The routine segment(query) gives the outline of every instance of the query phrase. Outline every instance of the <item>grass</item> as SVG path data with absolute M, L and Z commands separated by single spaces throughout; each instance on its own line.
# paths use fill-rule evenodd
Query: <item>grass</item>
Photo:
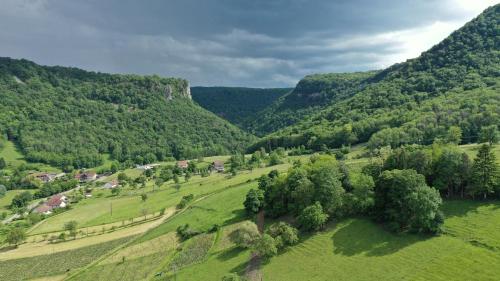
M 32 237 L 29 238 L 27 243 L 22 244 L 15 249 L 4 252 L 0 256 L 0 260 L 16 259 L 21 258 L 49 254 L 66 251 L 111 241 L 127 237 L 139 235 L 144 233 L 148 230 L 160 224 L 163 220 L 152 220 L 144 223 L 112 231 L 107 228 L 105 233 L 103 235 L 102 230 L 97 230 L 94 234 L 91 230 L 88 237 L 79 235 L 77 239 L 69 238 L 65 242 L 52 244 L 47 241 L 42 241 L 43 238 L 39 236 L 35 238 L 35 243 Z M 54 235 L 56 236 L 60 233 L 56 233 Z
M 472 161 L 474 159 L 477 154 L 478 151 L 481 144 L 469 144 L 465 145 L 461 145 L 460 148 L 465 151 Z M 493 146 L 493 149 L 492 149 L 496 157 L 497 162 L 500 163 L 500 145 L 496 144 L 498 145 Z
M 230 188 L 224 191 L 208 197 L 196 203 L 189 207 L 184 212 L 173 217 L 162 224 L 146 233 L 139 241 L 146 241 L 164 234 L 175 231 L 178 226 L 188 224 L 193 228 L 198 230 L 205 231 L 211 228 L 214 224 L 227 225 L 243 220 L 245 217 L 245 213 L 242 202 L 243 202 L 247 192 L 252 188 L 257 188 L 257 183 L 254 182 Z
M 339 280 L 460 280 L 498 280 L 500 269 L 497 265 L 500 260 L 500 231 L 498 223 L 500 219 L 500 202 L 447 201 L 443 207 L 447 217 L 444 225 L 445 234 L 436 237 L 410 234 L 394 234 L 368 219 L 364 218 L 346 219 L 331 225 L 324 231 L 313 235 L 303 235 L 299 244 L 284 251 L 263 265 L 262 269 L 265 280 L 287 281 L 301 280 L 316 281 Z M 225 238 L 236 225 L 230 225 L 223 229 L 222 237 L 204 262 L 183 269 L 177 273 L 178 280 L 219 280 L 226 274 L 232 272 L 243 274 L 249 258 L 249 252 L 237 248 Z
M 32 190 L 8 190 L 4 197 L 1 197 L 0 200 L 0 213 L 4 212 L 11 213 L 11 211 L 9 208 L 9 207 L 14 196 L 15 196 L 26 191 L 33 193 L 36 191 Z
M 84 272 L 74 277 L 72 280 L 96 280 L 119 281 L 125 281 L 146 280 L 154 271 L 158 267 L 158 263 L 173 253 L 178 244 L 175 234 L 171 233 L 146 242 L 138 244 L 122 249 Z
M 243 274 L 250 255 L 249 250 L 238 248 L 230 241 L 229 234 L 243 224 L 248 222 L 240 222 L 222 228 L 221 234 L 219 239 L 210 252 L 203 263 L 196 264 L 192 266 L 183 269 L 177 273 L 178 280 L 220 280 L 226 274 L 235 272 L 241 275 Z
M 58 253 L 20 259 L 16 259 L 4 261 L 0 261 L 0 280 L 4 281 L 25 280 L 36 278 L 59 275 L 84 266 L 88 264 L 98 257 L 111 250 L 128 241 L 131 237 L 115 240 L 109 242 Z
M 497 280 L 500 273 L 500 269 L 497 265 L 500 258 L 500 250 L 491 246 L 497 246 L 500 240 L 500 233 L 496 224 L 500 215 L 499 203 L 493 204 L 464 201 L 446 202 L 445 210 L 448 217 L 445 223 L 447 234 L 438 237 L 404 234 L 398 235 L 388 232 L 378 225 L 366 219 L 351 219 L 343 221 L 321 233 L 306 238 L 298 245 L 276 257 L 263 267 L 264 277 L 269 280 L 428 280 Z M 472 220 L 477 223 L 471 225 Z
M 0 139 L 3 148 L 0 148 L 0 158 L 4 158 L 7 164 L 6 170 L 11 170 L 16 167 L 27 163 L 22 154 L 17 148 L 15 144 L 11 141 Z M 36 168 L 41 171 L 54 172 L 60 172 L 60 169 L 58 169 L 49 165 L 41 163 L 29 163 L 36 166 Z
M 177 272 L 179 270 L 190 265 L 195 264 L 201 262 L 205 258 L 213 244 L 215 236 L 214 234 L 202 234 L 190 239 L 188 242 L 184 243 L 184 246 L 180 252 L 175 255 L 171 261 L 168 266 L 169 271 Z
M 0 152 L 0 158 L 4 158 L 8 165 L 8 168 L 14 166 L 18 166 L 26 163 L 24 157 L 18 150 L 13 142 L 4 140 L 0 140 L 3 144 L 3 148 Z
M 179 192 L 174 188 L 172 184 L 166 184 L 162 187 L 152 192 L 153 183 L 150 183 L 147 188 L 123 192 L 123 196 L 111 197 L 109 191 L 97 190 L 93 194 L 102 193 L 102 197 L 95 196 L 92 198 L 83 200 L 78 203 L 73 205 L 71 210 L 47 219 L 30 232 L 30 234 L 36 234 L 59 231 L 63 229 L 64 223 L 72 220 L 76 220 L 80 227 L 92 226 L 116 222 L 120 222 L 132 218 L 136 218 L 142 216 L 142 210 L 145 209 L 150 213 L 157 212 L 164 208 L 168 208 L 176 205 L 181 200 L 182 196 L 193 194 L 198 197 L 222 190 L 229 186 L 241 184 L 254 179 L 275 169 L 283 171 L 290 167 L 290 163 L 270 167 L 255 169 L 252 171 L 243 171 L 234 177 L 229 177 L 225 174 L 214 174 L 205 178 L 198 176 L 193 177 L 188 183 L 182 183 Z M 148 192 L 148 198 L 144 203 L 139 196 L 144 192 Z

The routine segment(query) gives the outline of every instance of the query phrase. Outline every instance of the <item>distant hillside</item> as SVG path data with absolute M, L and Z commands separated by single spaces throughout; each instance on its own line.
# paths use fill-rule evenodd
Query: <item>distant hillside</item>
M 344 97 L 306 117 L 298 123 L 270 135 L 253 145 L 250 150 L 256 149 L 262 146 L 282 146 L 289 147 L 303 145 L 313 149 L 319 149 L 324 146 L 337 147 L 371 140 L 372 146 L 393 145 L 404 143 L 430 143 L 436 138 L 445 138 L 449 133 L 450 127 L 455 126 L 461 130 L 461 142 L 476 142 L 483 128 L 500 124 L 500 31 L 500 4 L 486 10 L 479 16 L 419 57 L 393 66 L 367 77 L 359 83 L 353 83 L 346 87 Z M 272 116 L 269 120 L 264 120 L 256 122 L 261 124 L 272 123 Z M 273 126 L 256 129 L 259 131 L 267 131 Z M 333 90 L 337 88 L 328 86 Z
M 294 89 L 257 114 L 255 119 L 249 120 L 248 129 L 258 135 L 263 135 L 291 125 L 320 110 L 329 105 L 349 97 L 353 95 L 363 87 L 376 73 L 374 70 L 369 72 L 349 73 L 316 74 L 307 76 L 301 80 Z
M 248 123 L 257 117 L 257 113 L 273 103 L 280 97 L 291 91 L 291 88 L 272 88 L 268 89 L 254 88 L 230 87 L 192 87 L 191 92 L 194 100 L 204 108 L 233 123 L 242 128 L 246 128 Z
M 41 66 L 29 61 L 0 58 L 0 131 L 19 145 L 28 160 L 47 163 L 60 167 L 72 166 L 76 168 L 100 165 L 103 153 L 109 153 L 113 159 L 138 163 L 162 160 L 171 157 L 181 158 L 228 153 L 244 148 L 253 138 L 242 131 L 192 102 L 188 82 L 182 79 L 153 76 L 117 75 L 89 72 L 74 68 Z

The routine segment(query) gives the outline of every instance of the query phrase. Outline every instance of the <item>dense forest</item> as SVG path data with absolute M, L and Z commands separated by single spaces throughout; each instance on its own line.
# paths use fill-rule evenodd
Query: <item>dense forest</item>
M 289 88 L 255 88 L 233 87 L 191 87 L 191 93 L 194 101 L 195 101 L 204 108 L 227 120 L 243 129 L 247 129 L 250 122 L 255 119 L 260 115 L 260 111 L 268 107 L 279 98 L 292 90 Z
M 348 84 L 339 91 L 332 87 L 332 92 L 339 92 L 339 99 L 323 108 L 313 107 L 315 112 L 308 115 L 298 123 L 263 138 L 251 147 L 251 151 L 264 147 L 295 147 L 303 145 L 311 149 L 320 149 L 325 146 L 336 147 L 364 142 L 370 142 L 372 149 L 387 145 L 396 146 L 407 143 L 430 144 L 437 138 L 444 138 L 453 133 L 459 135 L 459 143 L 476 142 L 500 123 L 500 97 L 499 93 L 500 59 L 499 21 L 500 5 L 492 7 L 441 42 L 417 58 L 395 65 L 377 73 L 366 73 L 364 78 L 355 83 Z M 308 77 L 299 83 L 299 88 L 312 78 Z M 278 122 L 276 127 L 287 124 Z M 321 85 L 327 84 L 321 81 L 316 84 Z M 330 79 L 339 78 L 333 74 Z M 327 80 L 329 76 L 320 76 Z M 267 124 L 262 120 L 259 124 Z M 322 92 L 329 92 L 324 88 Z
M 294 124 L 320 110 L 325 108 L 330 105 L 352 96 L 366 84 L 376 73 L 375 71 L 370 71 L 366 72 L 317 74 L 307 76 L 301 80 L 293 90 L 279 99 L 271 105 L 260 112 L 257 113 L 255 119 L 249 120 L 248 129 L 257 135 L 264 135 Z
M 66 169 L 98 166 L 102 161 L 102 154 L 110 154 L 112 159 L 124 162 L 128 160 L 134 163 L 147 163 L 170 158 L 184 158 L 228 153 L 243 150 L 252 137 L 230 124 L 192 102 L 187 80 L 154 76 L 117 75 L 89 72 L 73 68 L 40 66 L 30 61 L 0 58 L 0 132 L 17 144 L 29 161 L 46 163 Z

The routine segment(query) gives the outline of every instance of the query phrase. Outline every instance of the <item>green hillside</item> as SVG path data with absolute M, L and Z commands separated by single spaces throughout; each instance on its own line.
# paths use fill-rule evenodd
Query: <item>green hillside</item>
M 247 128 L 250 122 L 255 119 L 260 115 L 260 111 L 269 106 L 279 98 L 292 90 L 289 88 L 272 88 L 268 89 L 256 88 L 228 87 L 192 87 L 191 92 L 193 99 L 204 108 L 233 123 L 242 128 Z
M 153 76 L 117 75 L 89 72 L 74 68 L 41 66 L 29 61 L 0 58 L 0 131 L 21 148 L 26 160 L 33 162 L 43 162 L 59 167 L 71 166 L 76 168 L 99 166 L 102 162 L 102 154 L 109 153 L 113 159 L 138 163 L 160 161 L 173 157 L 178 158 L 195 157 L 202 155 L 224 154 L 243 149 L 252 138 L 234 126 L 196 105 L 191 99 L 188 82 L 182 79 Z
M 430 143 L 436 138 L 445 138 L 451 126 L 458 126 L 461 131 L 461 143 L 476 142 L 481 134 L 481 129 L 488 126 L 500 124 L 499 110 L 500 55 L 499 22 L 500 4 L 492 7 L 419 57 L 390 67 L 371 76 L 365 73 L 367 79 L 348 85 L 343 91 L 345 98 L 336 99 L 334 103 L 323 108 L 319 107 L 314 108 L 314 114 L 307 116 L 297 124 L 274 133 L 255 144 L 251 150 L 264 146 L 282 146 L 289 147 L 301 145 L 314 149 L 318 149 L 325 145 L 329 147 L 335 147 L 369 141 L 373 134 L 381 131 L 374 141 L 378 146 L 390 144 L 411 143 Z M 273 123 L 273 117 L 257 122 L 261 124 Z M 279 124 L 268 128 L 278 127 L 292 121 L 275 121 Z M 329 81 L 338 76 L 332 75 Z M 348 93 L 354 93 L 351 98 Z M 320 85 L 325 82 L 316 82 Z
M 307 76 L 301 80 L 293 90 L 279 99 L 271 105 L 257 114 L 255 120 L 249 120 L 248 126 L 250 130 L 258 135 L 263 135 L 296 123 L 308 116 L 334 103 L 350 97 L 367 84 L 370 78 L 376 74 L 375 70 L 369 72 L 317 74 Z

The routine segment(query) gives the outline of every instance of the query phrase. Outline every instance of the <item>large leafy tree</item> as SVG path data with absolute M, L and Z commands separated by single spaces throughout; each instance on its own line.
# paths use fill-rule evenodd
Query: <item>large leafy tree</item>
M 264 194 L 262 190 L 256 189 L 258 190 L 252 189 L 250 189 L 246 196 L 244 203 L 245 208 L 248 214 L 252 214 L 256 213 L 260 211 L 264 205 Z
M 424 176 L 419 174 L 414 170 L 390 170 L 382 173 L 377 183 L 375 191 L 375 212 L 379 220 L 386 223 L 390 229 L 395 231 L 412 230 L 423 232 L 429 232 L 433 233 L 439 230 L 442 219 L 439 208 L 442 202 L 438 192 L 426 184 Z
M 298 218 L 298 222 L 303 229 L 307 231 L 315 231 L 321 229 L 325 224 L 328 219 L 329 215 L 324 212 L 323 208 L 319 202 L 318 202 L 304 209 Z

